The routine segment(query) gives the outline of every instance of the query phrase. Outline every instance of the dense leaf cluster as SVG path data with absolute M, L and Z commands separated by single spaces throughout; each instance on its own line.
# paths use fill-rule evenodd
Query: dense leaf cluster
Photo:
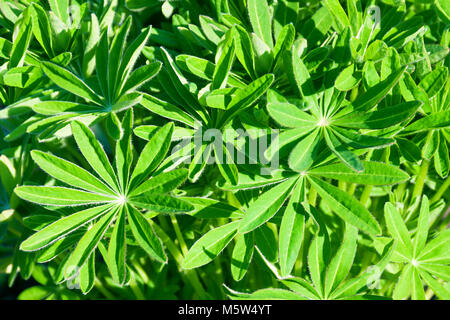
M 449 171 L 450 115 L 450 4 L 444 0 L 345 0 L 305 1 L 291 0 L 96 0 L 0 0 L 0 285 L 18 286 L 18 276 L 27 281 L 19 299 L 450 299 Z

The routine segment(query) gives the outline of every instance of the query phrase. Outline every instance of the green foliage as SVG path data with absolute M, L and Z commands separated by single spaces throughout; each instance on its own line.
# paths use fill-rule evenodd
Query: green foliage
M 450 129 L 450 15 L 448 1 L 344 1 L 250 0 L 158 1 L 1 0 L 0 9 L 0 279 L 7 278 L 8 287 L 20 286 L 17 277 L 28 280 L 17 299 L 415 299 L 450 299 L 449 213 Z

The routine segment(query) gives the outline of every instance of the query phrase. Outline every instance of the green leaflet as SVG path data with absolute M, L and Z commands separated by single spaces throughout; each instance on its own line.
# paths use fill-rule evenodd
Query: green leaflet
M 307 127 L 314 128 L 317 124 L 318 121 L 307 113 L 301 110 L 297 107 L 289 103 L 269 103 L 267 106 L 267 110 L 272 118 L 281 125 L 287 127 L 291 128 L 300 127 Z
M 95 249 L 98 243 L 101 239 L 106 231 L 117 211 L 113 209 L 108 213 L 103 216 L 99 221 L 94 224 L 92 228 L 88 230 L 78 243 L 75 249 L 70 256 L 65 267 L 65 278 L 68 279 L 76 275 L 85 264 Z
M 57 157 L 37 150 L 33 150 L 30 155 L 36 163 L 45 171 L 50 175 L 63 182 L 76 187 L 96 193 L 112 194 L 112 191 L 94 176 L 87 171 L 76 165 L 63 159 Z
M 288 195 L 291 191 L 297 181 L 297 177 L 293 177 L 274 187 L 262 195 L 250 206 L 241 222 L 239 226 L 239 233 L 245 233 L 250 232 L 269 220 L 280 208 L 285 201 Z
M 167 257 L 162 246 L 161 240 L 158 237 L 150 224 L 142 214 L 132 206 L 126 206 L 125 211 L 126 209 L 129 225 L 130 223 L 131 230 L 134 237 L 139 244 L 151 257 L 159 262 L 163 263 L 167 263 Z
M 248 12 L 250 20 L 253 30 L 257 36 L 263 40 L 269 48 L 273 48 L 273 42 L 271 30 L 271 18 L 268 5 L 266 0 L 247 0 Z
M 346 225 L 346 228 L 342 244 L 339 249 L 331 260 L 327 268 L 325 282 L 325 295 L 328 296 L 346 277 L 350 271 L 355 257 L 357 246 L 357 240 L 358 232 L 356 228 L 350 225 Z
M 342 32 L 344 28 L 350 25 L 349 20 L 344 10 L 340 4 L 339 1 L 335 0 L 326 0 L 324 2 L 333 20 L 333 24 L 337 32 Z
M 46 75 L 54 82 L 59 86 L 64 89 L 78 96 L 82 97 L 91 102 L 102 105 L 102 100 L 88 85 L 75 75 L 69 71 L 53 63 L 49 62 L 42 62 L 41 66 Z
M 365 171 L 363 165 L 359 159 L 354 153 L 349 150 L 347 146 L 338 139 L 336 137 L 333 133 L 325 130 L 324 133 L 326 142 L 328 146 L 334 154 L 349 167 L 357 172 Z
M 407 120 L 414 115 L 418 108 L 423 104 L 419 101 L 411 101 L 398 105 L 384 108 L 377 111 L 366 113 L 368 112 L 354 112 L 346 115 L 342 119 L 333 120 L 333 124 L 349 128 L 372 129 L 380 129 L 387 128 Z
M 239 234 L 236 238 L 236 243 L 232 253 L 231 270 L 232 276 L 235 281 L 240 281 L 244 277 L 248 270 L 248 268 L 253 256 L 254 248 L 253 233 L 248 233 L 246 234 Z
M 93 207 L 63 218 L 53 223 L 26 239 L 21 245 L 21 250 L 28 251 L 32 251 L 37 250 L 53 243 L 62 237 L 71 232 L 102 215 L 109 211 L 111 207 L 110 205 L 102 205 L 104 206 Z
M 409 235 L 408 230 L 400 214 L 396 208 L 390 203 L 386 203 L 385 208 L 385 218 L 387 227 L 389 231 L 393 238 L 397 240 L 400 248 L 406 252 L 407 258 L 412 257 L 413 252 L 413 248 L 411 243 L 411 239 Z
M 305 228 L 306 213 L 301 204 L 300 204 L 304 195 L 304 181 L 302 178 L 296 185 L 290 198 L 282 218 L 279 234 L 279 250 L 281 275 L 286 276 L 290 274 L 297 259 L 301 244 L 302 244 Z
M 126 244 L 125 222 L 126 214 L 125 210 L 123 208 L 119 210 L 113 231 L 108 249 L 108 257 L 110 269 L 111 274 L 114 281 L 119 284 L 123 284 L 126 278 L 126 262 L 125 258 Z
M 362 112 L 370 110 L 375 107 L 378 102 L 395 86 L 404 72 L 405 68 L 393 73 L 384 80 L 374 86 L 370 88 L 364 93 L 359 96 L 351 105 L 355 111 L 360 111 Z
M 169 213 L 188 212 L 193 210 L 195 208 L 187 202 L 171 196 L 159 194 L 155 194 L 153 191 L 149 191 L 140 195 L 131 197 L 129 200 L 132 204 L 140 208 L 144 208 L 150 210 L 158 212 Z
M 39 204 L 61 206 L 69 206 L 93 204 L 111 202 L 115 200 L 114 196 L 109 196 L 70 188 L 60 187 L 30 186 L 20 186 L 15 189 L 15 193 L 20 197 L 25 200 Z
M 157 131 L 152 138 L 147 144 L 141 154 L 137 162 L 130 179 L 130 184 L 132 187 L 136 186 L 146 179 L 150 175 L 152 171 L 156 169 L 158 165 L 162 162 L 169 148 L 174 127 L 173 123 L 168 123 Z M 156 149 L 158 152 L 153 151 Z
M 239 222 L 235 221 L 209 231 L 193 244 L 184 258 L 182 265 L 182 269 L 193 269 L 204 265 L 210 262 L 226 247 L 236 234 Z
M 79 148 L 81 152 L 91 166 L 107 184 L 115 190 L 118 190 L 117 178 L 103 148 L 98 141 L 90 129 L 82 123 L 74 120 L 71 124 L 72 132 Z
M 424 117 L 414 122 L 410 125 L 406 127 L 402 133 L 410 133 L 423 131 L 433 129 L 445 128 L 450 126 L 450 109 L 445 111 L 437 112 L 430 115 Z
M 347 182 L 372 185 L 389 185 L 404 182 L 409 179 L 409 175 L 405 172 L 392 165 L 385 164 L 380 162 L 368 161 L 362 161 L 364 172 L 357 173 L 344 164 L 342 163 L 333 164 L 322 166 L 308 170 L 308 175 L 317 176 L 334 179 Z
M 368 210 L 362 206 L 359 202 L 345 192 L 330 184 L 313 177 L 308 177 L 308 179 L 317 191 L 324 201 L 326 201 L 334 212 L 342 219 L 350 224 L 355 226 L 366 233 L 375 235 L 382 233 L 378 223 Z
M 319 145 L 320 139 L 319 134 L 319 130 L 315 130 L 306 137 L 301 140 L 295 147 L 292 151 L 289 156 L 289 167 L 297 172 L 301 172 L 308 169 L 312 164 L 315 158 L 319 152 Z

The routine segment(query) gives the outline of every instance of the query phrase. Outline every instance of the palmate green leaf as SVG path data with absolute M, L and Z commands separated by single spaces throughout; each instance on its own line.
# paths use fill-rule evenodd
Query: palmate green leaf
M 360 204 L 357 200 L 338 188 L 328 183 L 314 177 L 308 175 L 308 179 L 322 198 L 339 217 L 350 224 L 357 227 L 362 231 L 374 235 L 379 235 L 381 231 L 379 224 L 366 208 Z
M 39 167 L 54 178 L 72 186 L 96 193 L 109 194 L 114 194 L 113 191 L 98 179 L 87 171 L 76 165 L 63 159 L 47 153 L 37 150 L 33 150 L 31 153 L 31 157 Z
M 71 72 L 51 62 L 42 62 L 41 67 L 47 76 L 56 84 L 60 87 L 66 90 L 75 95 L 82 97 L 91 102 L 101 105 L 103 104 L 101 99 L 88 85 L 75 75 Z
M 296 185 L 289 200 L 287 207 L 283 215 L 280 227 L 279 236 L 279 248 L 280 270 L 281 276 L 286 276 L 290 274 L 296 262 L 303 239 L 305 229 L 306 213 L 302 206 L 300 204 L 304 197 L 304 179 L 301 179 Z
M 239 281 L 243 279 L 248 270 L 248 268 L 252 259 L 254 250 L 254 246 L 253 233 L 249 233 L 245 234 L 241 234 L 237 235 L 236 239 L 236 243 L 232 253 L 231 262 L 231 272 L 232 276 L 235 281 Z
M 117 178 L 105 152 L 93 133 L 86 125 L 78 121 L 72 121 L 71 124 L 72 132 L 76 142 L 82 154 L 97 174 L 115 191 L 119 191 Z
M 167 257 L 162 246 L 161 241 L 154 231 L 152 227 L 145 217 L 137 210 L 132 206 L 126 206 L 125 209 L 127 213 L 128 221 L 130 225 L 132 233 L 134 237 L 139 244 L 150 256 L 156 260 L 161 263 L 167 263 Z
M 362 129 L 380 129 L 387 128 L 407 120 L 413 116 L 418 109 L 422 106 L 422 102 L 418 101 L 412 101 L 404 103 L 398 105 L 384 108 L 377 111 L 366 113 L 368 112 L 353 112 L 340 119 L 333 120 L 333 124 L 349 128 Z
M 252 231 L 272 218 L 281 207 L 297 182 L 298 178 L 296 177 L 292 177 L 264 193 L 249 207 L 239 226 L 239 233 L 246 233 Z
M 385 203 L 385 219 L 387 227 L 392 237 L 398 241 L 398 245 L 401 250 L 403 254 L 406 254 L 406 258 L 413 258 L 413 249 L 411 239 L 406 226 L 400 214 L 393 204 L 389 203 Z
M 15 193 L 21 198 L 28 201 L 43 205 L 66 206 L 71 206 L 95 204 L 110 202 L 115 200 L 114 196 L 88 192 L 70 188 L 62 187 L 31 186 L 20 186 L 15 189 Z
M 369 161 L 362 161 L 364 172 L 357 173 L 344 164 L 340 163 L 321 166 L 308 170 L 308 175 L 334 179 L 347 182 L 371 185 L 388 185 L 400 183 L 407 181 L 409 179 L 409 175 L 395 166 L 379 162 Z
M 110 266 L 110 272 L 114 281 L 119 284 L 123 284 L 126 279 L 126 236 L 125 223 L 126 213 L 122 207 L 118 212 L 108 249 L 108 259 L 109 261 L 108 266 Z
M 212 261 L 230 242 L 236 234 L 239 223 L 239 221 L 235 221 L 209 231 L 193 244 L 184 258 L 182 265 L 182 269 L 191 269 L 200 267 Z
M 140 156 L 137 161 L 130 179 L 130 189 L 132 189 L 148 178 L 152 171 L 156 169 L 157 167 L 162 161 L 166 155 L 170 146 L 171 141 L 171 137 L 174 129 L 174 123 L 169 123 L 162 127 L 154 134 L 152 138 L 147 144 L 142 151 Z
M 290 168 L 295 171 L 300 172 L 308 169 L 312 164 L 315 158 L 319 154 L 320 138 L 320 130 L 315 130 L 306 137 L 301 140 L 294 148 L 290 154 L 288 160 Z
M 65 279 L 69 279 L 79 273 L 97 246 L 98 242 L 101 240 L 115 215 L 117 214 L 117 209 L 113 209 L 106 214 L 87 231 L 80 240 L 77 245 L 75 249 L 70 256 L 65 267 L 64 275 Z
M 358 232 L 357 228 L 347 224 L 342 244 L 339 249 L 331 260 L 327 268 L 325 282 L 325 291 L 324 289 L 325 296 L 328 296 L 346 277 L 350 271 L 355 257 L 357 246 L 357 242 Z
M 266 0 L 248 0 L 247 2 L 249 18 L 252 25 L 253 30 L 258 37 L 265 42 L 267 46 L 272 49 L 273 48 L 273 44 L 271 23 L 272 19 L 269 11 L 269 7 Z
M 21 243 L 20 249 L 24 251 L 34 251 L 40 249 L 53 243 L 84 225 L 111 210 L 111 205 L 103 205 L 83 210 L 61 219 L 40 230 L 40 231 L 34 234 Z
M 301 110 L 296 106 L 292 104 L 288 103 L 268 103 L 267 108 L 269 114 L 276 122 L 285 127 L 294 128 L 298 127 L 302 127 L 306 130 L 310 128 L 310 130 L 317 126 L 318 120 L 312 116 L 305 112 Z

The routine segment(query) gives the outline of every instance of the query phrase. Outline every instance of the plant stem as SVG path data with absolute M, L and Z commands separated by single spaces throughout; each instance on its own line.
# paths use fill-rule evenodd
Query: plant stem
M 106 289 L 101 282 L 101 281 L 96 278 L 95 280 L 95 284 L 94 284 L 97 289 L 109 300 L 114 300 L 116 299 L 114 295 L 109 292 L 110 291 Z
M 179 270 L 183 270 L 181 266 L 184 258 L 182 254 L 178 248 L 175 244 L 165 232 L 156 224 L 152 222 L 152 226 L 157 234 L 165 244 L 167 248 L 175 260 L 178 266 Z M 200 299 L 207 299 L 207 295 L 201 283 L 197 273 L 195 270 L 184 270 L 184 274 L 187 280 L 192 286 L 196 292 L 200 297 Z M 159 216 L 160 220 L 163 217 Z
M 137 282 L 136 282 L 134 273 L 132 271 L 130 283 L 130 287 L 133 292 L 133 293 L 137 299 L 138 300 L 146 300 L 145 296 L 144 295 L 139 287 Z
M 423 190 L 424 185 L 428 171 L 430 163 L 430 161 L 426 159 L 423 159 L 422 162 L 418 175 L 417 175 L 414 187 L 411 198 L 411 202 L 412 200 L 413 202 L 416 197 L 421 195 Z
M 361 195 L 360 202 L 363 206 L 366 206 L 368 201 L 370 197 L 370 194 L 373 188 L 373 186 L 371 185 L 366 185 L 363 190 L 363 191 Z
M 182 251 L 184 257 L 187 254 L 188 250 L 187 246 L 180 228 L 176 218 L 175 215 L 170 215 L 171 222 L 172 224 L 179 243 L 181 251 Z
M 450 186 L 450 175 L 439 188 L 431 199 L 430 202 L 431 204 L 437 202 L 443 196 L 446 191 Z
M 347 191 L 347 192 L 349 195 L 353 195 L 356 189 L 357 184 L 356 183 L 352 183 L 349 187 Z

